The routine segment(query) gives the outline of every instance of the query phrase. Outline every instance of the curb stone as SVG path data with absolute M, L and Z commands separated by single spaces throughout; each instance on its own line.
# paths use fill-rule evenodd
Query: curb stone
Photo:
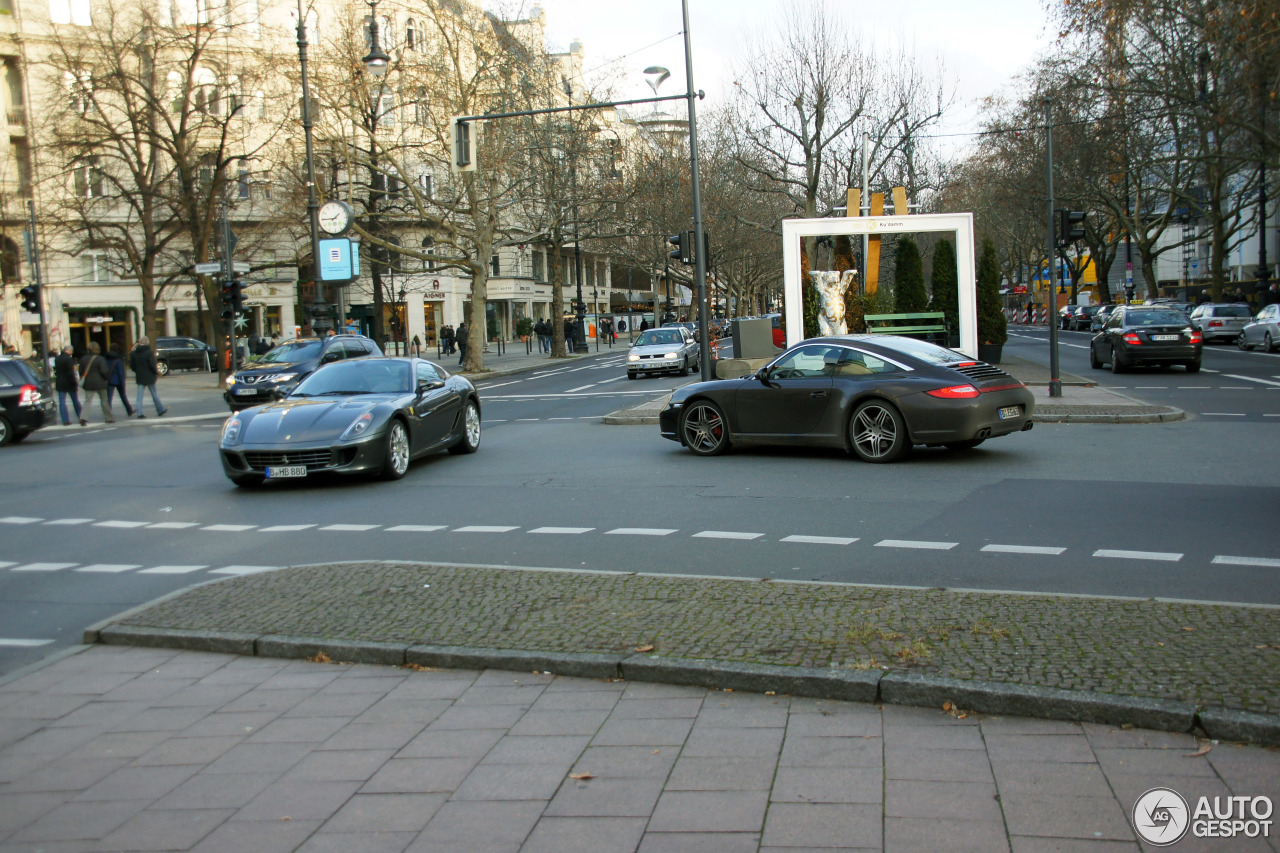
M 1275 746 L 1280 745 L 1280 716 L 1218 707 L 1202 709 L 1197 716 L 1198 722 L 1210 737 L 1216 740 L 1231 741 L 1238 741 Z
M 792 667 L 692 659 L 668 659 L 647 655 L 634 655 L 621 661 L 621 675 L 625 680 L 663 683 L 721 689 L 731 689 L 762 693 L 771 692 L 818 698 L 874 703 L 877 699 L 877 685 L 881 677 L 880 670 L 848 670 L 833 668 Z
M 881 700 L 890 704 L 939 707 L 948 700 L 957 707 L 984 713 L 1120 725 L 1128 724 L 1147 729 L 1181 732 L 1191 732 L 1196 716 L 1196 705 L 1186 702 L 1104 694 L 999 682 L 968 681 L 913 673 L 891 672 L 884 675 L 879 684 Z
M 310 659 L 324 652 L 333 662 L 342 662 L 402 666 L 405 662 L 405 654 L 410 644 L 367 641 L 351 641 L 313 637 L 297 637 L 274 635 L 257 637 L 250 654 L 263 657 L 294 658 Z
M 250 633 L 201 631 L 174 629 L 160 629 L 131 626 L 109 626 L 98 631 L 98 642 L 107 645 L 128 645 L 144 647 L 168 647 L 194 651 L 215 652 L 242 655 L 253 655 L 256 635 Z
M 460 646 L 416 645 L 408 647 L 405 656 L 405 664 L 460 669 L 483 669 L 490 668 L 504 670 L 549 672 L 556 675 L 585 678 L 618 678 L 621 663 L 625 656 L 581 653 L 547 653 L 508 649 L 490 649 Z

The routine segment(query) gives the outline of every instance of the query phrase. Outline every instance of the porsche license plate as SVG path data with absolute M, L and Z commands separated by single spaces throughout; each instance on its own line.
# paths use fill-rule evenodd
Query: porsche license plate
M 1181 338 L 1179 335 L 1167 334 L 1158 334 L 1150 336 L 1153 341 L 1157 341 L 1166 342 L 1177 341 Z
M 266 468 L 266 478 L 293 478 L 304 477 L 308 474 L 306 466 L 276 466 Z
M 998 416 L 1000 420 L 1020 417 L 1022 413 L 1022 408 L 1019 406 L 1010 406 L 1008 407 L 1003 407 L 998 410 Z

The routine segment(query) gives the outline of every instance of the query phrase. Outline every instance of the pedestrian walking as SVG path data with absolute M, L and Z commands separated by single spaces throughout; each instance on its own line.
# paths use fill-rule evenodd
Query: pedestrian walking
M 81 359 L 80 370 L 81 386 L 85 393 L 84 405 L 87 410 L 93 398 L 97 398 L 102 410 L 105 423 L 114 423 L 115 419 L 110 409 L 106 391 L 109 386 L 110 370 L 106 360 L 102 354 L 100 346 L 97 342 L 90 342 L 88 353 Z
M 134 410 L 129 400 L 126 388 L 126 372 L 124 362 L 120 355 L 113 350 L 108 350 L 105 355 L 109 366 L 109 374 L 107 392 L 108 407 L 113 408 L 113 399 L 116 392 L 118 392 L 127 417 L 133 417 Z
M 538 340 L 539 354 L 550 352 L 549 343 L 549 326 L 545 319 L 539 319 L 535 324 L 534 330 Z
M 416 357 L 420 356 L 421 348 L 421 342 L 418 335 L 414 334 L 411 342 L 414 356 Z
M 145 419 L 143 412 L 143 399 L 144 391 L 149 391 L 158 416 L 166 414 L 167 408 L 163 406 L 156 388 L 158 372 L 155 354 L 149 347 L 149 338 L 141 335 L 129 357 L 129 366 L 133 371 L 138 388 L 136 402 L 137 418 Z
M 79 385 L 76 360 L 72 346 L 66 345 L 54 361 L 55 390 L 58 396 L 59 408 L 62 426 L 71 426 L 67 405 L 67 399 L 69 395 L 73 404 L 75 415 L 81 426 L 87 425 L 87 420 L 82 417 L 82 408 L 78 393 Z
M 470 329 L 468 324 L 464 322 L 459 325 L 455 333 L 455 341 L 460 354 L 459 364 L 460 366 L 465 362 Z
M 452 355 L 455 351 L 455 331 L 452 325 L 446 324 L 441 331 L 441 338 L 443 345 L 443 353 L 447 355 Z

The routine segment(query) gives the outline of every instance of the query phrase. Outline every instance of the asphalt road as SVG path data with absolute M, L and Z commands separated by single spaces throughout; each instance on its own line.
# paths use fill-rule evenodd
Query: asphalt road
M 988 442 L 975 451 L 920 450 L 892 466 L 870 465 L 827 451 L 750 450 L 699 460 L 648 426 L 604 426 L 600 416 L 658 395 L 695 377 L 626 380 L 623 350 L 528 374 L 481 382 L 485 435 L 475 456 L 438 455 L 419 462 L 399 482 L 305 481 L 242 492 L 224 479 L 215 450 L 222 406 L 211 391 L 171 407 L 193 419 L 135 422 L 114 430 L 45 430 L 2 452 L 0 503 L 0 673 L 77 641 L 85 625 L 173 590 L 237 573 L 315 562 L 383 559 L 726 575 L 849 582 L 1280 603 L 1280 540 L 1271 521 L 1280 505 L 1274 465 L 1264 464 L 1280 423 L 1280 382 L 1274 357 L 1213 347 L 1204 366 L 1221 371 L 1189 377 L 1179 370 L 1097 377 L 1149 402 L 1176 405 L 1194 414 L 1190 421 L 1144 425 L 1048 425 Z M 1014 329 L 1008 351 L 1026 358 L 1048 357 L 1039 332 Z M 1088 376 L 1087 351 L 1064 346 L 1063 369 Z M 1199 414 L 1219 410 L 1244 416 Z

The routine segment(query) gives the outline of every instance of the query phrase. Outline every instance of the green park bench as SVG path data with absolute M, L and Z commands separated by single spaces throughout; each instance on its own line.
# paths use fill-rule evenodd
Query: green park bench
M 943 312 L 864 315 L 868 334 L 889 334 L 919 337 L 946 345 L 949 338 L 949 332 Z

